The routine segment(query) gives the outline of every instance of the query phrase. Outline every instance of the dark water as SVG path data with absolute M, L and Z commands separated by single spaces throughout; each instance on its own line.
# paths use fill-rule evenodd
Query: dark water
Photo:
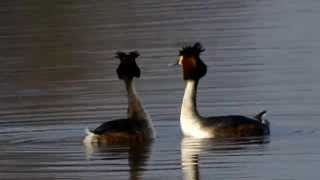
M 50 1 L 24 0 L 16 1 L 0 1 L 0 179 L 153 179 L 157 180 L 180 179 L 277 179 L 281 180 L 302 179 L 317 179 L 320 162 L 320 94 L 319 69 L 320 27 L 318 21 L 320 17 L 320 2 L 312 0 L 285 0 L 255 1 L 251 0 L 175 1 L 72 1 L 54 0 Z M 209 68 L 207 75 L 200 81 L 199 104 L 201 113 L 205 115 L 240 114 L 252 115 L 264 109 L 269 110 L 268 118 L 271 122 L 272 135 L 265 139 L 211 140 L 198 140 L 182 138 L 179 128 L 179 111 L 184 85 L 181 79 L 180 69 L 166 66 L 175 61 L 180 46 L 200 40 L 207 50 L 202 56 Z M 153 143 L 134 147 L 121 146 L 87 149 L 81 144 L 85 127 L 93 128 L 105 121 L 126 116 L 126 99 L 123 83 L 118 80 L 115 71 L 118 63 L 113 54 L 118 50 L 139 50 L 141 57 L 137 60 L 142 70 L 142 77 L 137 83 L 137 87 L 147 109 L 153 118 L 158 137 Z

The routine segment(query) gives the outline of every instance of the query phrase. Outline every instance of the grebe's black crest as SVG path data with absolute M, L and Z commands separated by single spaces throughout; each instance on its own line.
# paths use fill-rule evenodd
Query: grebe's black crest
M 201 44 L 202 43 L 197 42 L 192 46 L 185 46 L 179 51 L 179 55 L 182 56 L 190 56 L 194 55 L 199 56 L 201 52 L 204 52 L 205 50 Z
M 140 69 L 136 63 L 135 59 L 139 56 L 139 53 L 136 51 L 129 52 L 128 54 L 123 52 L 120 52 L 120 51 L 116 53 L 116 58 L 119 58 L 120 60 L 120 64 L 117 69 L 117 72 L 119 79 L 133 79 L 134 77 L 139 78 L 140 76 Z

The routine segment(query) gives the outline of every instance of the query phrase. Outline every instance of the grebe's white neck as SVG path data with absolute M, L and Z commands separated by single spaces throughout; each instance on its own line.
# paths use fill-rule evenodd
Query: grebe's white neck
M 200 116 L 197 110 L 196 98 L 197 94 L 197 89 L 198 81 L 192 80 L 186 80 L 185 92 L 184 93 L 182 105 L 181 110 L 181 114 L 180 118 L 187 118 L 196 119 L 200 117 Z
M 197 90 L 198 81 L 194 80 L 186 80 L 186 85 L 181 108 L 180 121 L 181 128 L 184 135 L 200 138 L 203 138 L 210 137 L 210 133 L 209 135 L 208 132 L 203 130 L 202 124 L 203 118 L 199 115 L 196 102 Z
M 135 88 L 135 84 L 133 80 L 131 78 L 130 80 L 126 80 L 124 81 L 126 86 L 128 99 L 128 118 L 139 119 L 145 119 L 149 118 L 147 113 L 145 112 L 140 100 L 139 96 L 138 96 Z

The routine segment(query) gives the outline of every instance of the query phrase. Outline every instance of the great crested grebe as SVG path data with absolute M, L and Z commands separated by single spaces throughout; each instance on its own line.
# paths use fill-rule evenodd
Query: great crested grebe
M 252 118 L 239 115 L 220 116 L 212 117 L 203 117 L 199 115 L 196 102 L 197 90 L 198 81 L 206 74 L 207 68 L 203 61 L 200 58 L 200 53 L 205 51 L 200 43 L 196 43 L 192 46 L 187 46 L 180 50 L 177 64 L 182 65 L 183 75 L 183 79 L 185 80 L 186 84 L 181 108 L 180 121 L 181 128 L 184 135 L 199 138 L 231 137 L 256 136 L 269 135 L 269 123 L 263 116 L 265 115 L 266 111 L 261 112 Z
M 106 144 L 139 142 L 143 142 L 148 140 L 152 140 L 155 136 L 155 132 L 153 126 L 152 121 L 148 113 L 144 109 L 135 89 L 135 84 L 133 78 L 140 78 L 140 70 L 135 61 L 135 60 L 139 55 L 137 51 L 134 51 L 127 54 L 123 52 L 118 52 L 116 57 L 120 59 L 120 64 L 117 69 L 117 72 L 119 79 L 124 81 L 126 87 L 128 100 L 128 111 L 127 109 L 128 116 L 127 118 L 109 121 L 104 123 L 95 129 L 93 130 L 87 130 L 87 135 L 83 141 L 86 144 L 91 143 Z

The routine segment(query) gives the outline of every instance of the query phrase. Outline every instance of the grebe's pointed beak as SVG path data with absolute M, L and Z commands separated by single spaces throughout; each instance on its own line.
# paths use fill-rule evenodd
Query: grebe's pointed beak
M 177 63 L 177 65 L 182 65 L 183 56 L 178 56 Z
M 174 63 L 168 64 L 168 66 L 173 67 L 173 66 L 182 65 L 182 62 L 183 56 L 178 56 L 177 61 Z

